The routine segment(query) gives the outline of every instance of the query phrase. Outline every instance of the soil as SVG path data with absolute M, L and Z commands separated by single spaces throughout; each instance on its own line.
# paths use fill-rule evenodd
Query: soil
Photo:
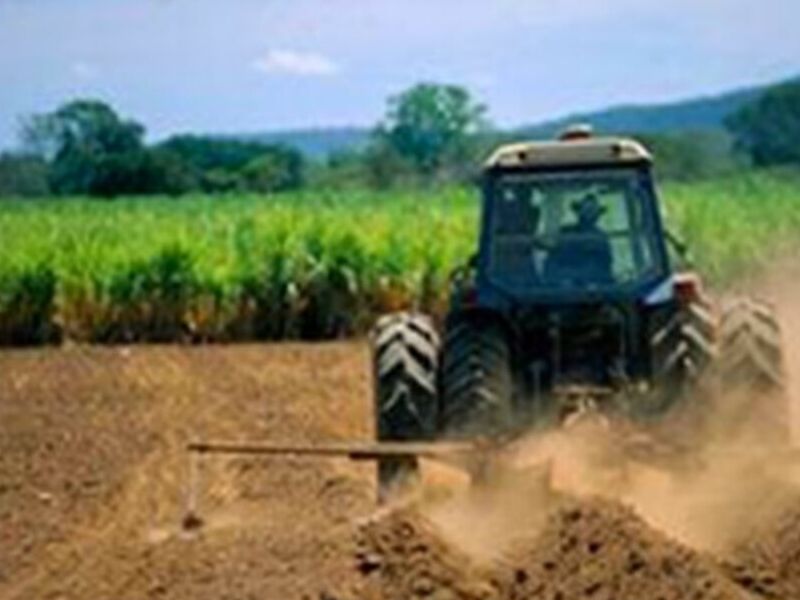
M 517 545 L 508 558 L 513 575 L 510 579 L 510 597 L 535 599 L 572 598 L 607 600 L 622 598 L 657 598 L 667 600 L 744 598 L 743 594 L 721 574 L 714 560 L 676 542 L 663 533 L 651 528 L 631 509 L 613 502 L 595 499 L 567 502 L 551 515 L 542 533 Z
M 796 510 L 787 511 L 774 521 L 766 524 L 761 530 L 735 548 L 726 564 L 729 575 L 740 585 L 765 598 L 776 599 L 800 598 L 800 507 Z
M 188 465 L 184 444 L 195 439 L 271 440 L 301 442 L 369 436 L 367 352 L 360 344 L 306 346 L 73 348 L 0 352 L 0 597 L 5 600 L 54 599 L 120 599 L 317 598 L 333 585 L 340 587 L 355 578 L 353 520 L 373 508 L 372 469 L 333 460 L 207 458 L 201 466 L 197 512 L 206 522 L 198 531 L 186 532 L 180 527 L 187 503 Z
M 416 497 L 389 508 L 375 508 L 373 466 L 332 459 L 208 457 L 199 465 L 197 486 L 192 487 L 185 445 L 195 439 L 306 442 L 370 438 L 372 425 L 367 347 L 361 342 L 308 345 L 73 347 L 0 351 L 0 598 L 4 600 L 166 599 L 463 600 L 545 599 L 562 600 L 800 598 L 800 500 L 755 521 L 759 530 L 740 534 L 712 551 L 692 546 L 690 538 L 665 529 L 628 499 L 562 496 L 544 504 L 532 496 L 528 507 L 516 493 L 514 505 L 477 501 L 469 490 L 446 500 Z M 191 503 L 203 525 L 187 530 L 180 525 Z M 479 523 L 495 523 L 505 535 L 481 530 Z M 475 552 L 483 543 L 492 551 Z

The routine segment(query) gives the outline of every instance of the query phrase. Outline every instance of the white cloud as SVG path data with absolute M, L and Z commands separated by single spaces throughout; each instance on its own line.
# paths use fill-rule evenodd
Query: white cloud
M 99 74 L 98 70 L 95 66 L 81 61 L 73 63 L 70 67 L 71 74 L 79 79 L 86 80 L 95 79 Z
M 287 74 L 301 76 L 329 76 L 334 75 L 340 71 L 339 65 L 329 58 L 321 54 L 310 52 L 303 52 L 281 49 L 269 50 L 265 56 L 254 61 L 252 66 L 259 71 L 270 74 Z

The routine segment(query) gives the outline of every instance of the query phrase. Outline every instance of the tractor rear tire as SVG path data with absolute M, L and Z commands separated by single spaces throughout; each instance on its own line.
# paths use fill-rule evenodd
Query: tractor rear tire
M 765 303 L 751 299 L 741 299 L 734 302 L 724 311 L 721 324 L 719 369 L 721 397 L 720 401 L 725 408 L 732 408 L 733 412 L 730 417 L 734 425 L 751 428 L 753 433 L 771 443 L 784 443 L 789 441 L 791 431 L 789 398 L 786 389 L 781 329 L 772 307 Z
M 650 345 L 654 367 L 654 398 L 646 404 L 648 416 L 658 415 L 671 409 L 696 391 L 709 380 L 708 376 L 717 356 L 716 338 L 717 334 L 717 321 L 708 303 L 702 300 L 696 300 L 677 313 L 651 337 Z
M 384 316 L 379 319 L 371 335 L 375 392 L 376 433 L 379 441 L 415 441 L 428 440 L 435 436 L 438 419 L 437 374 L 439 358 L 439 337 L 430 318 L 422 314 L 402 312 Z M 394 490 L 412 481 L 418 470 L 417 460 L 412 458 L 381 459 L 378 463 L 378 500 L 383 500 Z
M 513 380 L 508 336 L 503 326 L 495 320 L 481 315 L 452 317 L 447 324 L 442 357 L 441 385 L 442 393 L 442 427 L 445 434 L 454 437 L 489 436 L 510 432 L 513 422 Z

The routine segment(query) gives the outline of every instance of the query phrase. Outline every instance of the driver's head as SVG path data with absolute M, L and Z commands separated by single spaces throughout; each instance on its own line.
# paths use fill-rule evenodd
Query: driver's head
M 596 225 L 605 210 L 594 194 L 588 194 L 581 199 L 572 203 L 571 207 L 575 214 L 578 223 L 583 226 L 591 226 Z

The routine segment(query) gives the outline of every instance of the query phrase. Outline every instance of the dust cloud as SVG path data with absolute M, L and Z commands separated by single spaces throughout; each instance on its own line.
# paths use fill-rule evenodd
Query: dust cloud
M 522 530 L 529 534 L 539 531 L 555 508 L 574 498 L 597 498 L 627 506 L 652 527 L 690 548 L 722 554 L 755 536 L 781 516 L 800 505 L 800 462 L 756 423 L 741 420 L 738 410 L 743 403 L 752 401 L 754 397 L 729 392 L 721 396 L 692 399 L 688 404 L 702 407 L 702 426 L 686 423 L 698 413 L 679 414 L 647 429 L 593 415 L 549 433 L 537 433 L 517 442 L 502 460 L 508 468 L 493 482 L 473 489 L 460 482 L 457 491 L 444 498 L 440 492 L 423 498 L 420 509 L 451 543 L 481 561 L 500 557 Z M 781 324 L 794 442 L 798 438 L 800 414 L 797 405 L 800 389 L 800 268 L 783 265 L 772 273 L 739 286 L 732 294 L 746 294 L 773 304 Z M 648 448 L 641 459 L 631 460 L 622 447 Z M 689 449 L 683 454 L 669 448 Z

